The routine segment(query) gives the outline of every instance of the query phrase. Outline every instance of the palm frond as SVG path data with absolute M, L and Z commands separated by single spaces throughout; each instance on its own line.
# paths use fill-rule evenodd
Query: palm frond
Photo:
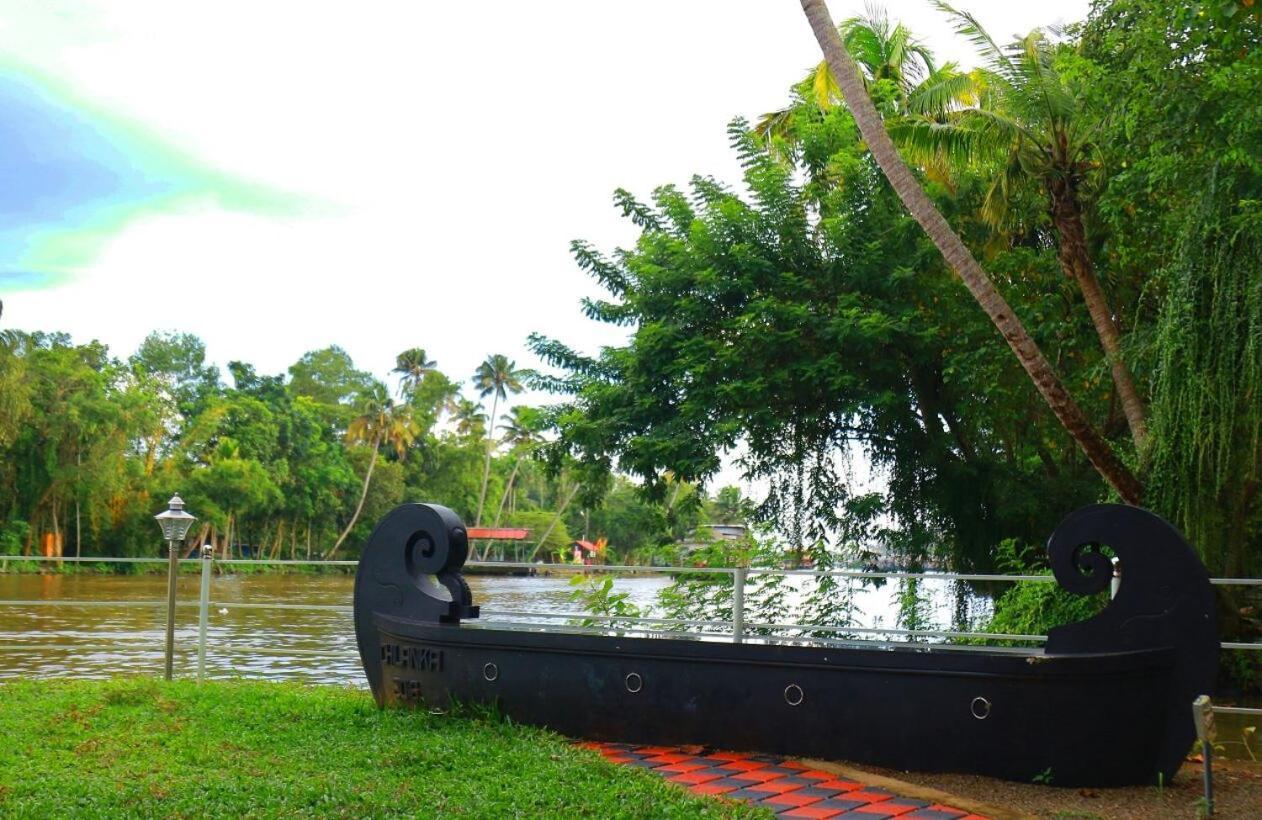
M 1009 226 L 1009 217 L 1012 212 L 1010 206 L 1015 190 L 1026 176 L 1021 159 L 1021 145 L 1019 141 L 1009 153 L 1003 169 L 993 180 L 986 193 L 980 212 L 983 220 L 998 232 L 1003 234 Z
M 791 134 L 792 128 L 793 110 L 791 106 L 763 114 L 757 121 L 753 129 L 754 135 L 765 144 L 770 145 L 776 139 L 783 139 Z
M 953 21 L 956 32 L 967 38 L 980 51 L 983 58 L 989 63 L 992 70 L 1010 79 L 1016 75 L 1017 71 L 1009 56 L 996 42 L 975 17 L 971 13 L 958 10 L 942 0 L 929 0 L 933 5 Z
M 1010 145 L 1019 140 L 1029 141 L 1033 146 L 1041 149 L 1045 147 L 1044 142 L 1041 138 L 1016 119 L 998 111 L 979 108 L 971 108 L 959 113 L 957 120 L 961 127 L 985 136 L 988 142 L 997 147 Z
M 826 62 L 821 62 L 816 69 L 812 78 L 812 96 L 817 106 L 822 110 L 827 110 L 832 107 L 835 102 L 842 99 L 841 91 L 830 71 Z
M 909 161 L 926 167 L 945 163 L 949 165 L 969 165 L 988 147 L 979 132 L 961 126 L 955 122 L 938 122 L 922 119 L 903 118 L 886 123 L 890 135 Z
M 959 72 L 953 63 L 947 63 L 909 91 L 906 103 L 907 112 L 912 115 L 938 120 L 944 119 L 948 113 L 958 110 L 965 106 L 977 96 L 976 84 L 972 75 Z
M 1072 118 L 1076 108 L 1075 100 L 1065 87 L 1059 74 L 1052 65 L 1053 57 L 1046 37 L 1040 29 L 1034 29 L 1024 37 L 1014 42 L 1011 47 L 1013 62 L 1022 77 L 1025 102 L 1040 105 L 1044 110 L 1040 119 L 1045 119 L 1052 123 L 1063 123 Z

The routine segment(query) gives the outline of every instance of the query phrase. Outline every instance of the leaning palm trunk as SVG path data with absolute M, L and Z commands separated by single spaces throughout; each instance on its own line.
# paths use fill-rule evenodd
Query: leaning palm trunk
M 1139 504 L 1142 486 L 1093 426 L 1070 396 L 1044 355 L 978 262 L 942 216 L 899 155 L 865 88 L 861 75 L 847 51 L 823 0 L 801 0 L 801 5 L 862 136 L 895 192 L 972 294 L 1017 357 L 1046 403 L 1100 474 L 1128 504 Z
M 1144 453 L 1147 432 L 1144 404 L 1136 388 L 1131 372 L 1122 355 L 1120 333 L 1087 249 L 1083 219 L 1076 192 L 1070 182 L 1059 182 L 1053 186 L 1051 192 L 1053 220 L 1060 238 L 1058 256 L 1063 272 L 1077 282 L 1110 367 L 1113 381 L 1137 451 Z
M 494 521 L 493 526 L 498 527 L 500 523 L 506 504 L 512 490 L 515 479 L 520 467 L 521 459 L 520 455 L 515 462 L 508 478 Z
M 579 486 L 577 482 L 573 487 L 558 510 L 556 514 L 543 534 L 536 543 L 532 551 L 526 560 L 529 561 L 533 560 L 542 546 L 560 521 L 565 511 L 579 490 Z
M 377 455 L 382 439 L 382 434 L 378 433 L 374 439 L 372 452 L 364 480 L 360 497 L 355 510 L 347 526 L 342 532 L 333 546 L 325 556 L 325 560 L 332 559 L 355 525 L 364 505 L 375 465 Z

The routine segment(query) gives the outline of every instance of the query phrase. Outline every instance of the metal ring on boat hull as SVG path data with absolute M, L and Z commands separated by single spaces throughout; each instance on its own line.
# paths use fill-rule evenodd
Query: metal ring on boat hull
M 493 682 L 497 680 L 499 674 L 497 665 L 494 663 L 486 663 L 483 667 L 482 672 L 484 679 L 489 682 Z
M 643 681 L 641 676 L 635 672 L 631 672 L 625 676 L 625 683 L 627 691 L 634 694 L 640 692 L 643 686 Z
M 984 720 L 989 716 L 991 709 L 991 703 L 984 697 L 978 696 L 973 699 L 970 705 L 970 710 L 973 717 L 979 720 Z
M 784 691 L 784 697 L 785 701 L 789 706 L 794 707 L 801 705 L 804 700 L 804 693 L 801 687 L 796 684 L 789 684 Z

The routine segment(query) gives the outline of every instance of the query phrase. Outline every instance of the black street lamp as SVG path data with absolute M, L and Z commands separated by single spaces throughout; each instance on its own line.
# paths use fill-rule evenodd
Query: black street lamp
M 178 569 L 178 559 L 177 544 L 183 542 L 191 525 L 197 518 L 184 510 L 184 503 L 177 493 L 168 501 L 168 509 L 154 516 L 162 529 L 163 537 L 167 540 L 169 561 L 168 572 L 168 597 L 165 652 L 165 670 L 164 677 L 168 680 L 172 679 L 176 590 L 176 584 Z

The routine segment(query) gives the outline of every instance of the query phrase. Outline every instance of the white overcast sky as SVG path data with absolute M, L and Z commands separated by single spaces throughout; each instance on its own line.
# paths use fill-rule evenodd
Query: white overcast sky
M 98 337 L 125 357 L 151 328 L 189 330 L 205 339 L 213 362 L 245 359 L 269 374 L 282 371 L 305 351 L 337 343 L 362 367 L 384 377 L 401 349 L 422 345 L 451 376 L 467 377 L 487 353 L 502 352 L 533 367 L 523 342 L 531 330 L 553 335 L 588 350 L 621 337 L 582 318 L 577 300 L 597 290 L 568 257 L 569 240 L 582 237 L 607 250 L 635 236 L 611 206 L 611 192 L 619 185 L 639 194 L 698 173 L 739 181 L 724 129 L 733 116 L 753 117 L 784 104 L 789 88 L 820 56 L 797 0 L 554 0 L 535 2 L 342 2 L 127 0 L 0 0 L 0 33 L 12 58 L 228 174 L 288 191 L 319 204 L 304 216 L 230 213 L 211 204 L 137 219 L 125 225 L 65 284 L 47 290 L 4 292 L 6 327 L 69 331 L 79 342 Z M 1050 3 L 961 0 L 1002 42 L 1037 25 L 1082 19 L 1087 0 Z M 890 15 L 909 24 L 942 58 L 972 63 L 970 48 L 924 0 L 887 2 Z M 838 21 L 862 10 L 863 3 L 835 0 L 829 6 Z

